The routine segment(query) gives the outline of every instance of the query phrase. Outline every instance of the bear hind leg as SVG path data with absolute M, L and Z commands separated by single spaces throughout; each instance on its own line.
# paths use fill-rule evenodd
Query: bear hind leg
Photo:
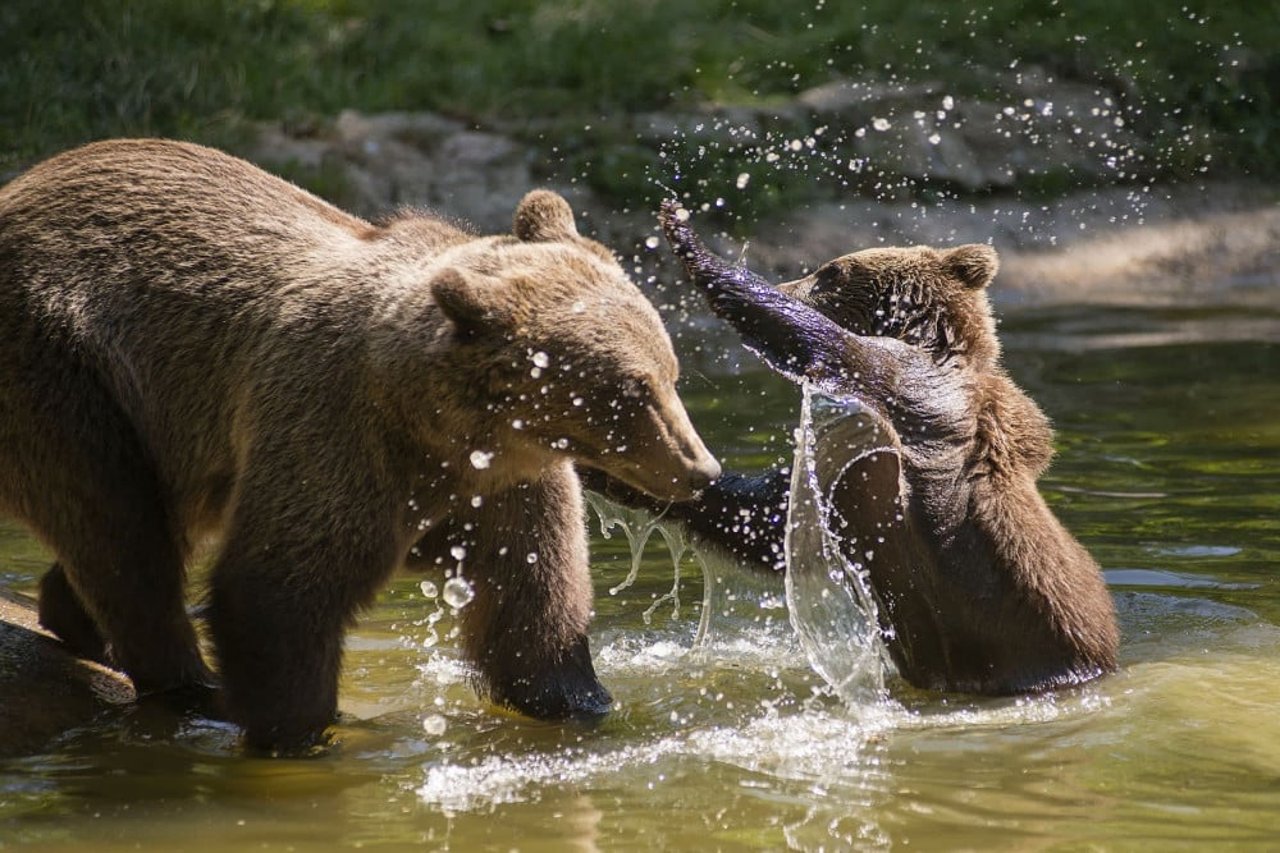
M 204 664 L 183 601 L 185 549 L 173 527 L 156 474 L 131 425 L 103 389 L 82 370 L 69 369 L 59 375 L 56 365 L 45 365 L 42 378 L 16 387 L 43 388 L 46 393 L 39 399 L 21 392 L 4 400 L 26 416 L 9 420 L 0 461 L 6 472 L 0 484 L 0 502 L 32 528 L 54 551 L 58 561 L 42 581 L 40 614 L 45 625 L 87 657 L 105 657 L 132 678 L 140 694 L 168 692 L 180 688 L 205 689 L 213 680 Z M 63 392 L 55 397 L 47 393 L 50 388 Z
M 96 628 L 110 662 L 130 676 L 141 695 L 179 690 L 204 690 L 214 682 L 202 659 L 184 603 L 184 555 L 169 533 L 163 505 L 150 489 L 142 488 L 121 493 L 118 486 L 108 505 L 92 505 L 104 494 L 90 490 L 77 501 L 84 511 L 55 515 L 52 522 L 36 523 L 46 532 L 58 555 L 58 571 L 42 583 L 41 614 L 56 623 L 48 626 L 80 651 L 94 651 L 91 626 Z M 47 603 L 44 595 L 55 593 Z
M 55 561 L 40 581 L 38 615 L 40 624 L 58 637 L 76 656 L 101 663 L 108 663 L 106 641 L 68 580 L 63 566 Z

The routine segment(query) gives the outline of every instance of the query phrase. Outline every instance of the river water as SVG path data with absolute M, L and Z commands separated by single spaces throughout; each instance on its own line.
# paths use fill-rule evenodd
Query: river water
M 1056 422 L 1059 457 L 1041 485 L 1049 503 L 1101 562 L 1116 600 L 1123 633 L 1121 672 L 1083 688 L 1035 699 L 983 699 L 916 692 L 889 678 L 887 700 L 849 709 L 812 672 L 790 626 L 781 581 L 720 567 L 707 614 L 698 563 L 687 557 L 678 598 L 645 612 L 672 587 L 672 562 L 659 536 L 652 537 L 635 583 L 617 591 L 632 565 L 624 537 L 601 538 L 592 518 L 597 607 L 592 639 L 598 669 L 618 709 L 597 727 L 537 723 L 486 707 L 473 697 L 445 617 L 432 626 L 419 575 L 396 579 L 350 636 L 335 747 L 307 761 L 246 759 L 237 753 L 235 731 L 208 719 L 174 719 L 141 707 L 65 737 L 40 754 L 0 763 L 0 847 L 48 850 L 607 849 L 946 849 L 1271 847 L 1280 840 L 1280 314 L 1090 308 L 1015 312 L 1001 325 L 1008 367 Z M 754 366 L 733 373 L 694 356 L 686 364 L 683 392 L 704 438 L 735 469 L 756 470 L 790 457 L 800 392 Z M 31 591 L 47 558 L 14 527 L 0 529 L 0 585 Z

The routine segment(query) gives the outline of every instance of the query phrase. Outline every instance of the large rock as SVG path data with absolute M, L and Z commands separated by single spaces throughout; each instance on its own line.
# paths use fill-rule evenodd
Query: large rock
M 39 627 L 32 603 L 25 598 L 0 590 L 0 758 L 38 752 L 59 736 L 78 727 L 89 725 L 133 702 L 136 697 L 131 682 L 123 674 L 71 656 L 58 640 Z
M 249 156 L 265 165 L 298 170 L 335 181 L 334 192 L 348 209 L 370 216 L 402 206 L 433 208 L 464 219 L 486 233 L 508 231 L 515 205 L 534 182 L 530 167 L 533 152 L 505 136 L 470 129 L 461 122 L 431 113 L 392 113 L 365 115 L 347 109 L 321 133 L 293 134 L 278 125 L 266 125 Z
M 1111 181 L 1130 174 L 1144 145 L 1123 120 L 1114 94 L 1100 87 L 1056 79 L 1033 67 L 993 83 L 992 90 L 1006 89 L 1003 97 L 974 98 L 953 92 L 943 83 L 890 85 L 839 80 L 799 94 L 797 101 L 808 111 L 813 127 L 828 126 L 827 139 L 838 139 L 861 169 L 906 177 L 917 183 L 942 182 L 970 191 L 1010 188 L 1029 181 L 1079 185 Z

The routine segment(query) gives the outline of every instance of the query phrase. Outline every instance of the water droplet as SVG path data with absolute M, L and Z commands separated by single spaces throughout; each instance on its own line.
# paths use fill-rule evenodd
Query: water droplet
M 937 133 L 932 133 L 928 138 L 928 142 L 933 145 L 939 144 L 941 140 L 941 136 Z
M 438 589 L 435 583 L 429 580 L 423 580 L 419 586 L 422 593 L 427 599 L 435 599 L 439 593 Z
M 465 559 L 467 552 L 465 547 L 457 545 L 451 547 L 450 552 L 451 556 L 456 560 L 460 562 Z
M 890 129 L 891 125 L 888 119 L 881 117 L 874 117 L 872 123 L 874 130 L 882 132 Z
M 648 236 L 644 242 L 647 249 L 654 249 L 658 248 L 660 241 L 657 236 Z
M 943 97 L 942 102 L 943 109 L 949 111 L 954 108 L 954 99 L 951 95 L 947 95 Z
M 683 208 L 678 208 L 675 214 L 675 217 L 678 222 L 686 222 L 690 219 L 690 214 L 688 210 Z
M 425 717 L 422 721 L 422 726 L 425 733 L 431 737 L 438 737 L 444 734 L 447 728 L 447 721 L 443 716 L 436 714 Z
M 586 310 L 586 303 L 580 300 L 574 302 L 572 306 L 572 312 L 575 314 L 583 314 Z
M 474 495 L 471 499 L 470 503 L 473 508 L 479 508 L 483 503 L 483 497 L 479 495 Z
M 481 450 L 476 450 L 471 452 L 470 457 L 470 462 L 474 468 L 481 470 L 489 468 L 495 454 L 492 452 L 488 452 Z
M 549 366 L 550 360 L 548 354 L 543 351 L 536 351 L 531 356 L 531 360 L 536 367 L 545 368 Z
M 526 556 L 526 562 L 529 564 L 535 564 L 538 560 L 538 556 L 537 552 L 529 552 Z
M 749 173 L 744 172 L 737 175 L 736 184 L 737 189 L 741 190 L 746 188 L 749 182 L 751 177 Z
M 443 588 L 443 599 L 451 608 L 461 609 L 471 602 L 475 596 L 475 590 L 468 581 L 461 577 L 453 577 L 446 581 Z
M 511 425 L 514 429 L 519 430 L 523 429 L 524 425 L 524 421 L 518 418 L 513 420 Z

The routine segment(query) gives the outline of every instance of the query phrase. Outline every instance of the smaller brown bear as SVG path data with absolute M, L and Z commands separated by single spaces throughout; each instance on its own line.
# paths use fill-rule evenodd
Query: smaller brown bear
M 676 396 L 677 362 L 659 316 L 604 247 L 578 235 L 569 205 L 555 193 L 535 190 L 519 203 L 510 236 L 477 237 L 434 217 L 407 213 L 376 225 L 351 216 L 245 162 L 201 146 L 158 140 L 122 140 L 87 145 L 44 162 L 0 189 L 0 511 L 24 521 L 58 556 L 41 585 L 40 621 L 85 656 L 114 661 L 144 694 L 198 687 L 209 679 L 183 604 L 184 569 L 197 545 L 211 537 L 220 543 L 212 573 L 208 616 L 229 712 L 254 747 L 285 750 L 316 742 L 334 717 L 344 630 L 418 540 L 444 537 L 476 594 L 463 613 L 464 645 L 490 698 L 533 716 L 556 717 L 603 714 L 611 699 L 594 674 L 586 637 L 592 597 L 580 485 L 573 463 L 595 467 L 661 500 L 688 499 L 720 473 Z
M 986 245 L 968 245 L 941 251 L 926 247 L 872 249 L 837 258 L 807 277 L 774 288 L 746 268 L 731 266 L 707 251 L 675 205 L 666 205 L 661 216 L 668 239 L 717 314 L 738 329 L 745 343 L 780 372 L 837 396 L 858 399 L 874 422 L 817 439 L 818 466 L 844 466 L 832 497 L 852 559 L 874 550 L 866 565 L 890 653 L 905 680 L 922 688 L 992 694 L 1032 692 L 1083 682 L 1115 668 L 1118 636 L 1113 606 L 1097 564 L 1054 516 L 1035 487 L 1052 454 L 1050 427 L 1037 405 L 1010 380 L 1002 366 L 986 289 L 997 271 L 997 254 Z M 780 568 L 788 480 L 783 472 L 754 478 L 726 474 L 696 501 L 674 505 L 665 517 L 681 520 L 702 541 L 725 549 L 751 564 Z M 855 455 L 861 448 L 832 445 L 841 435 L 870 430 L 887 451 Z M 596 477 L 592 484 L 625 501 L 626 493 Z

